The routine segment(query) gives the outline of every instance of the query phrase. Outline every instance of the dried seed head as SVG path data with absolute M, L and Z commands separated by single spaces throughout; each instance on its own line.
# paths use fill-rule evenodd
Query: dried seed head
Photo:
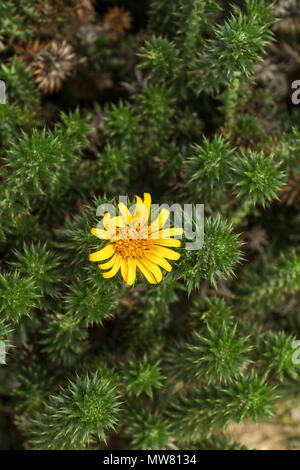
M 126 11 L 122 8 L 116 7 L 110 9 L 106 14 L 104 18 L 104 23 L 107 29 L 114 33 L 118 35 L 122 34 L 125 30 L 130 29 L 132 21 L 130 13 Z
M 292 205 L 299 200 L 300 196 L 300 174 L 293 171 L 292 171 L 285 186 L 281 189 L 280 194 L 280 201 L 288 206 Z
M 267 234 L 265 230 L 259 227 L 254 227 L 249 231 L 245 232 L 245 235 L 248 241 L 248 245 L 251 250 L 254 251 L 260 252 L 260 253 L 264 251 L 264 246 L 266 246 L 268 242 L 268 239 Z
M 280 21 L 274 24 L 273 27 L 274 31 L 284 34 L 294 34 L 300 31 L 300 20 L 298 0 L 279 0 L 278 4 L 275 7 L 273 11 L 273 16 L 280 19 Z
M 65 41 L 58 43 L 55 41 L 51 41 L 37 54 L 30 67 L 40 90 L 44 93 L 51 93 L 54 91 L 58 91 L 61 87 L 63 82 L 69 74 L 73 67 L 74 63 L 75 55 L 72 47 Z

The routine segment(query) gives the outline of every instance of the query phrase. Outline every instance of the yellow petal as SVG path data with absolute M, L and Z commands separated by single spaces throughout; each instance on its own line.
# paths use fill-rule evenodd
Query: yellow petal
M 165 258 L 162 257 L 157 254 L 152 252 L 148 252 L 146 256 L 144 254 L 144 257 L 148 260 L 155 263 L 160 266 L 164 269 L 169 272 L 172 270 L 172 267 Z
M 160 229 L 164 226 L 168 219 L 170 214 L 168 210 L 164 208 L 159 212 L 159 215 L 151 224 L 149 228 L 149 232 L 152 234 Z
M 145 204 L 144 203 L 142 199 L 138 196 L 136 194 L 135 199 L 136 197 L 136 201 L 135 216 L 137 212 L 137 206 L 141 206 Z
M 173 236 L 183 235 L 183 228 L 167 228 L 169 229 L 159 230 L 161 231 L 152 232 L 151 237 L 152 239 L 156 239 L 169 238 Z
M 124 203 L 119 203 L 118 206 L 120 212 L 126 225 L 130 223 L 132 219 L 132 217 L 127 207 Z
M 114 244 L 109 244 L 100 250 L 89 255 L 89 260 L 93 262 L 97 261 L 101 261 L 106 259 L 110 257 L 114 254 L 115 250 L 115 248 Z
M 126 283 L 127 283 L 127 277 L 128 273 L 127 260 L 123 258 L 122 260 L 121 258 L 121 273 L 123 278 Z
M 139 196 L 135 195 L 136 201 L 133 217 L 134 220 L 138 219 L 138 224 L 139 222 L 141 226 L 144 226 L 148 220 L 150 214 L 151 202 L 151 197 L 149 193 L 144 193 L 144 202 Z
M 143 261 L 146 266 L 154 276 L 158 284 L 159 283 L 160 283 L 162 279 L 162 274 L 161 270 L 158 265 L 148 260 L 147 260 L 144 256 Z
M 130 257 L 128 257 L 127 262 L 128 267 L 127 282 L 128 285 L 132 285 L 134 283 L 136 276 L 136 262 Z
M 103 217 L 102 221 L 105 229 L 110 232 L 110 237 L 108 238 L 113 238 L 111 237 L 115 236 L 116 231 L 116 227 L 125 227 L 125 223 L 122 216 L 118 216 L 111 218 L 109 213 L 106 213 Z
M 98 266 L 100 269 L 104 269 L 104 270 L 112 268 L 112 267 L 114 264 L 116 260 L 117 254 L 116 252 L 113 257 L 107 262 L 103 264 L 99 264 Z
M 115 230 L 116 227 L 125 227 L 126 225 L 124 220 L 123 217 L 119 216 L 117 216 L 115 217 L 110 219 L 107 225 L 109 230 Z
M 136 258 L 136 262 L 137 266 L 142 273 L 150 284 L 157 284 L 156 280 L 152 274 L 149 270 L 144 264 L 144 263 L 137 259 Z
M 150 216 L 151 208 L 151 195 L 148 193 L 144 193 L 144 205 L 146 206 L 148 214 L 148 218 Z
M 96 228 L 92 228 L 91 231 L 92 234 L 97 237 L 101 239 L 109 239 L 110 237 L 109 232 L 108 232 L 105 230 L 100 229 Z
M 103 278 L 107 278 L 107 279 L 112 277 L 116 275 L 119 270 L 121 261 L 121 258 L 118 254 L 115 260 L 115 261 L 115 262 L 111 270 L 107 272 L 103 273 Z
M 141 228 L 142 227 L 148 222 L 148 217 L 149 217 L 147 208 L 144 204 L 142 200 L 136 196 L 137 200 L 137 203 L 135 209 L 133 218 L 134 222 L 134 224 L 140 224 Z M 138 202 L 138 198 L 140 201 L 142 202 Z
M 110 212 L 109 214 L 108 212 L 104 214 L 102 221 L 105 228 L 107 229 L 110 219 Z
M 168 248 L 161 246 L 155 245 L 152 247 L 152 251 L 166 258 L 173 260 L 177 260 L 181 257 L 180 253 L 176 252 L 175 251 Z
M 181 245 L 181 241 L 177 239 L 170 238 L 168 239 L 167 238 L 163 239 L 153 240 L 153 244 L 158 245 L 173 247 L 180 247 Z

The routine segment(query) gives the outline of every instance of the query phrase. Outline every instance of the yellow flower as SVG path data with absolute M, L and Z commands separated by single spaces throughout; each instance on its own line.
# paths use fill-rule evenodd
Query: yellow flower
M 132 214 L 123 203 L 118 204 L 120 215 L 112 218 L 108 212 L 103 217 L 104 230 L 96 228 L 91 228 L 91 233 L 97 237 L 108 241 L 109 242 L 105 247 L 100 250 L 90 254 L 89 259 L 93 262 L 97 262 L 106 260 L 111 258 L 106 262 L 97 266 L 102 270 L 106 270 L 103 274 L 103 278 L 111 278 L 117 274 L 120 269 L 124 280 L 129 286 L 135 282 L 137 267 L 149 282 L 154 285 L 162 281 L 162 273 L 161 268 L 171 272 L 172 266 L 167 260 L 179 260 L 180 254 L 169 247 L 181 247 L 181 241 L 170 237 L 183 234 L 183 228 L 167 228 L 163 229 L 169 217 L 169 210 L 162 208 L 154 222 L 150 220 L 151 202 L 151 198 L 150 194 L 144 193 L 144 200 L 137 196 L 135 209 Z

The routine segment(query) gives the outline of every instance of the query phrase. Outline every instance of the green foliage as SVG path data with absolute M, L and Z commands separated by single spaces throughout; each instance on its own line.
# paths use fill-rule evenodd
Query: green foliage
M 85 120 L 81 119 L 78 110 L 70 116 L 62 114 L 62 122 L 57 125 L 54 131 L 39 131 L 34 129 L 32 134 L 23 133 L 17 140 L 12 142 L 5 161 L 5 166 L 0 173 L 6 182 L 5 188 L 1 188 L 1 199 L 0 210 L 3 216 L 9 217 L 11 224 L 15 226 L 18 213 L 25 213 L 33 208 L 35 199 L 46 197 L 56 199 L 65 194 L 72 184 L 72 176 L 76 170 L 81 150 L 87 143 L 87 135 L 89 131 Z
M 195 54 L 203 46 L 204 38 L 212 29 L 213 21 L 220 9 L 220 5 L 214 0 L 202 1 L 204 0 L 194 0 L 182 1 L 179 2 L 179 9 L 173 13 L 177 16 L 178 31 L 179 39 L 183 38 L 183 48 L 186 62 L 189 59 L 193 59 Z
M 180 71 L 181 66 L 181 62 L 178 51 L 173 43 L 161 37 L 153 37 L 151 42 L 146 42 L 144 47 L 142 47 L 139 56 L 145 60 L 141 65 L 141 67 L 146 68 L 150 77 L 156 82 L 161 83 L 171 83 L 176 78 Z
M 216 217 L 207 219 L 204 228 L 204 243 L 203 248 L 194 250 L 188 250 L 184 251 L 176 269 L 176 273 L 178 277 L 183 278 L 186 284 L 188 292 L 198 287 L 201 280 L 206 279 L 210 281 L 215 286 L 217 279 L 225 279 L 234 274 L 233 267 L 240 261 L 242 256 L 240 249 L 241 243 L 238 236 L 232 232 L 232 226 L 218 215 Z
M 151 29 L 159 32 L 164 35 L 169 36 L 167 35 L 175 34 L 177 29 L 177 25 L 174 21 L 174 15 L 178 12 L 179 6 L 179 0 L 175 0 L 171 5 L 167 0 L 153 0 L 152 6 L 149 12 Z
M 218 25 L 215 29 L 215 38 L 208 41 L 205 45 L 204 49 L 192 65 L 191 83 L 198 93 L 204 90 L 207 92 L 218 90 L 222 86 L 230 84 L 234 79 L 243 77 L 245 81 L 253 72 L 256 62 L 260 60 L 265 47 L 271 40 L 273 35 L 269 27 L 275 21 L 271 14 L 272 6 L 266 4 L 265 0 L 246 0 L 245 5 L 245 12 L 241 11 L 237 5 L 232 5 L 232 12 L 228 19 L 222 25 Z
M 208 384 L 217 377 L 222 382 L 227 383 L 229 378 L 240 375 L 240 371 L 247 360 L 246 354 L 249 350 L 249 346 L 246 345 L 248 338 L 240 338 L 236 336 L 237 325 L 232 328 L 227 328 L 223 322 L 219 327 L 214 329 L 208 325 L 207 329 L 206 336 L 203 336 L 198 333 L 195 334 L 194 343 L 187 346 L 187 352 L 188 360 L 192 362 L 192 369 L 195 370 L 197 366 L 200 367 L 198 373 L 195 374 L 195 378 L 204 373 Z
M 113 137 L 115 143 L 119 145 L 123 148 L 129 147 L 130 148 L 137 140 L 138 129 L 137 118 L 134 114 L 134 111 L 127 105 L 122 102 L 120 102 L 118 106 L 113 104 L 111 110 L 106 114 L 105 119 L 108 134 Z
M 50 361 L 58 366 L 63 365 L 69 366 L 75 362 L 77 357 L 83 354 L 84 348 L 82 343 L 87 337 L 87 331 L 83 329 L 80 321 L 69 314 L 62 314 L 58 313 L 54 315 L 53 314 L 46 316 L 47 325 L 43 331 L 44 337 L 40 342 L 43 346 L 43 350 L 47 355 Z
M 265 333 L 262 340 L 261 350 L 263 353 L 263 358 L 270 363 L 268 365 L 268 371 L 273 370 L 278 375 L 280 380 L 282 381 L 284 377 L 285 372 L 293 377 L 297 377 L 297 373 L 295 369 L 295 365 L 292 361 L 293 347 L 293 342 L 296 340 L 290 336 L 288 336 L 282 331 L 277 334 L 270 332 Z
M 33 108 L 39 105 L 39 96 L 35 87 L 32 81 L 29 73 L 26 69 L 25 65 L 18 61 L 13 60 L 9 66 L 2 64 L 0 74 L 0 78 L 5 82 L 6 86 L 6 93 L 12 103 Z
M 160 417 L 158 413 L 143 410 L 139 415 L 133 415 L 128 417 L 129 425 L 127 432 L 130 436 L 133 436 L 132 443 L 132 448 L 144 450 L 151 449 L 160 449 L 164 448 L 168 441 L 169 434 L 168 433 L 168 426 L 166 421 Z
M 33 113 L 27 109 L 27 108 L 23 110 L 19 107 L 15 105 L 9 104 L 4 105 L 6 106 L 0 106 L 0 131 L 1 141 L 6 148 L 8 148 L 12 139 L 17 137 L 16 136 L 21 133 L 21 129 L 25 130 L 29 130 L 35 121 L 35 117 Z
M 178 403 L 175 403 L 170 416 L 172 423 L 171 431 L 184 441 L 188 441 L 189 439 L 196 440 L 203 437 L 208 438 L 214 426 L 218 427 L 224 431 L 230 420 L 233 419 L 241 424 L 246 416 L 250 416 L 254 421 L 257 421 L 258 414 L 262 414 L 269 418 L 272 414 L 272 408 L 274 404 L 275 395 L 273 389 L 267 386 L 265 377 L 259 378 L 254 374 L 251 374 L 230 382 L 230 387 L 223 388 L 221 387 L 206 387 L 190 392 L 188 396 L 182 396 Z
M 37 10 L 35 5 L 32 0 L 21 0 L 16 2 L 12 0 L 7 1 L 2 3 L 0 7 L 0 34 L 4 34 L 8 36 L 9 41 L 13 41 L 17 39 L 25 40 L 30 38 L 32 35 L 32 28 L 30 20 L 36 18 L 37 14 Z
M 171 134 L 173 128 L 172 123 L 172 119 L 175 110 L 174 106 L 176 101 L 171 95 L 169 91 L 163 86 L 147 86 L 141 96 L 141 104 L 147 130 L 148 134 L 155 135 L 157 140 L 156 144 L 157 148 L 168 139 Z
M 231 325 L 234 319 L 231 310 L 227 304 L 226 304 L 224 299 L 215 296 L 208 298 L 207 296 L 203 299 L 196 298 L 193 304 L 191 314 L 192 318 L 191 322 L 193 327 L 197 328 L 202 321 L 209 326 L 219 326 L 222 322 L 229 326 Z
M 32 278 L 23 278 L 17 270 L 11 273 L 0 274 L 0 295 L 2 300 L 0 306 L 0 311 L 5 319 L 17 324 L 23 315 L 30 317 L 34 308 L 36 307 L 39 296 L 35 282 Z
M 109 144 L 107 144 L 102 154 L 97 155 L 96 172 L 96 176 L 97 180 L 103 182 L 103 189 L 109 193 L 111 191 L 110 182 L 113 180 L 116 186 L 121 190 L 126 187 L 129 181 L 129 173 L 130 163 L 129 165 L 130 158 L 126 150 L 120 149 L 115 146 L 113 147 Z
M 225 416 L 231 416 L 236 421 L 240 423 L 244 420 L 245 416 L 250 416 L 256 423 L 258 418 L 258 413 L 262 413 L 264 416 L 268 417 L 272 416 L 273 401 L 276 397 L 274 393 L 274 387 L 270 388 L 266 382 L 266 377 L 259 378 L 256 374 L 252 373 L 247 376 L 244 376 L 237 381 L 233 382 L 231 388 L 227 390 L 222 390 L 222 395 L 217 403 L 225 410 Z
M 41 410 L 44 406 L 45 402 L 48 398 L 48 391 L 52 381 L 47 376 L 47 372 L 38 365 L 34 367 L 30 366 L 22 368 L 17 378 L 18 386 L 13 392 L 13 394 L 19 401 L 17 407 L 19 409 L 24 408 L 28 414 Z
M 266 158 L 263 153 L 258 153 L 250 151 L 252 152 L 243 153 L 233 169 L 234 175 L 233 179 L 234 189 L 234 193 L 245 201 L 255 204 L 258 202 L 264 206 L 269 201 L 277 197 L 276 193 L 278 192 L 283 183 L 284 173 L 279 168 L 281 163 L 275 161 L 272 155 Z
M 194 144 L 192 148 L 193 155 L 186 161 L 187 186 L 194 188 L 202 199 L 209 197 L 211 192 L 214 196 L 216 190 L 223 184 L 228 182 L 231 164 L 233 159 L 235 150 L 231 148 L 229 143 L 220 136 L 215 135 L 212 141 L 209 141 L 205 136 L 202 145 Z
M 105 441 L 105 432 L 110 429 L 114 429 L 117 423 L 116 414 L 119 410 L 120 404 L 118 393 L 110 371 L 99 371 L 83 378 L 77 377 L 75 381 L 70 381 L 68 388 L 60 391 L 60 393 L 51 397 L 38 419 L 34 420 L 34 424 L 32 442 L 36 449 L 83 449 L 96 438 Z M 66 418 L 69 424 L 65 426 Z
M 86 326 L 95 324 L 93 323 L 101 324 L 103 320 L 111 318 L 113 314 L 112 310 L 116 307 L 118 294 L 115 286 L 103 282 L 100 272 L 88 279 L 79 279 L 71 285 L 65 297 L 67 311 L 82 321 Z
M 226 438 L 223 434 L 222 436 L 218 435 L 212 435 L 207 439 L 202 439 L 199 443 L 198 445 L 194 445 L 194 449 L 201 450 L 224 450 L 222 449 L 231 450 L 249 450 L 247 447 L 235 441 L 233 443 L 230 439 Z
M 238 330 L 237 323 L 233 324 L 233 318 L 230 310 L 223 300 L 216 298 L 207 298 L 195 302 L 192 313 L 193 318 L 191 324 L 193 331 L 191 337 L 179 342 L 172 348 L 168 354 L 168 373 L 172 378 L 176 377 L 179 380 L 189 380 L 192 384 L 196 383 L 200 385 L 203 383 L 228 386 L 234 379 L 238 380 L 241 375 L 243 370 L 253 362 L 252 355 L 251 336 L 245 336 L 243 331 Z
M 11 347 L 13 346 L 11 340 L 13 330 L 9 325 L 8 323 L 1 319 L 0 324 L 0 341 L 4 341 L 6 351 Z
M 58 230 L 56 233 L 56 237 L 55 244 L 59 249 L 60 256 L 62 257 L 66 272 L 69 272 L 72 278 L 77 269 L 77 275 L 81 270 L 81 266 L 87 265 L 87 254 L 89 251 L 93 237 L 90 232 L 91 227 L 96 226 L 97 223 L 95 213 L 99 201 L 95 200 L 93 205 L 84 209 L 81 214 L 77 214 L 72 220 L 67 220 L 62 230 Z M 75 257 L 73 250 L 75 250 Z
M 266 267 L 262 275 L 246 272 L 245 277 L 249 278 L 248 285 L 240 288 L 244 291 L 246 305 L 253 307 L 254 305 L 257 312 L 262 312 L 273 307 L 286 299 L 287 294 L 295 294 L 299 288 L 300 264 L 300 260 L 295 251 L 294 250 L 287 254 L 282 253 L 276 265 Z
M 172 309 L 172 305 L 179 299 L 179 293 L 182 289 L 182 285 L 174 280 L 171 276 L 166 276 L 164 282 L 149 291 L 142 289 L 139 294 L 139 303 L 134 314 L 126 326 L 125 332 L 127 337 L 135 344 L 137 349 L 141 354 L 145 351 L 156 360 L 160 357 L 163 339 L 162 338 L 162 333 L 168 323 L 171 319 Z
M 124 371 L 124 378 L 127 383 L 127 389 L 129 393 L 138 396 L 144 391 L 151 399 L 153 396 L 153 388 L 158 389 L 162 387 L 162 381 L 163 377 L 160 372 L 159 361 L 154 364 L 149 363 L 145 355 L 143 360 L 139 362 L 131 361 L 129 363 Z
M 16 250 L 14 254 L 16 259 L 10 263 L 24 277 L 35 279 L 37 289 L 41 295 L 45 294 L 54 297 L 57 295 L 57 284 L 59 283 L 60 279 L 57 269 L 59 265 L 59 261 L 55 257 L 54 253 L 47 249 L 47 245 L 39 243 L 36 245 L 27 246 L 24 242 L 23 251 Z

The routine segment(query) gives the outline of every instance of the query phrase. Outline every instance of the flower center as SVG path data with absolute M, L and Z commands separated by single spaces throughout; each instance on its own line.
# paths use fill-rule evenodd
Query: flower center
M 144 252 L 149 249 L 151 244 L 151 240 L 148 236 L 148 226 L 141 226 L 138 220 L 131 223 L 128 227 L 124 228 L 118 228 L 118 234 L 120 239 L 116 240 L 115 243 L 116 249 L 119 254 L 124 257 L 130 256 L 134 256 L 138 257 L 143 256 Z
M 143 255 L 146 250 L 150 248 L 151 240 L 147 238 L 133 238 L 127 237 L 129 238 L 123 238 L 115 241 L 116 249 L 119 254 L 124 257 L 129 256 L 134 256 L 138 257 Z

